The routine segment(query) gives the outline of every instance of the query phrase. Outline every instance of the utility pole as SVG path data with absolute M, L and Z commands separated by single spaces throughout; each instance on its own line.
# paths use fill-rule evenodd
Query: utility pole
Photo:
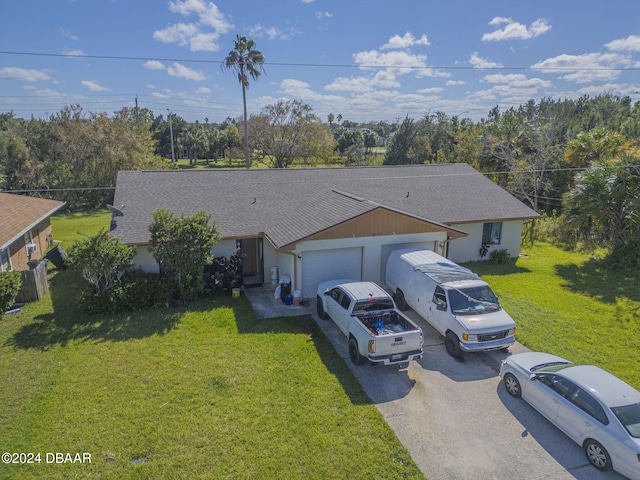
M 136 124 L 139 125 L 139 114 L 138 101 L 137 94 L 135 98 L 135 102 L 136 120 Z
M 174 145 L 171 115 L 172 117 L 172 115 L 169 110 L 170 109 L 167 109 L 168 113 L 169 124 L 170 128 L 170 137 L 171 147 L 172 163 L 175 163 L 176 159 L 175 160 Z

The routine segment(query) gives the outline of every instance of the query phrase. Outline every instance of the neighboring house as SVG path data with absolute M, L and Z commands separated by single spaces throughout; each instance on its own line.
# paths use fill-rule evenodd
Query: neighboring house
M 41 259 L 47 251 L 53 244 L 53 239 L 50 216 L 64 206 L 63 202 L 14 194 L 0 193 L 0 271 L 23 270 L 30 270 L 27 261 Z
M 333 278 L 353 278 L 383 283 L 388 254 L 395 249 L 417 246 L 434 250 L 458 262 L 480 259 L 480 247 L 487 242 L 490 250 L 506 248 L 512 256 L 518 256 L 523 220 L 539 217 L 535 212 L 468 165 L 450 164 L 321 169 L 275 169 L 198 171 L 119 171 L 114 202 L 125 214 L 113 217 L 111 235 L 120 237 L 124 243 L 138 247 L 135 262 L 147 271 L 158 271 L 158 266 L 148 249 L 153 211 L 161 207 L 186 216 L 203 209 L 211 215 L 224 239 L 214 247 L 214 255 L 228 257 L 238 245 L 246 256 L 244 264 L 245 283 L 269 283 L 276 266 L 280 274 L 290 274 L 294 289 L 301 290 L 304 297 L 313 296 L 319 282 Z

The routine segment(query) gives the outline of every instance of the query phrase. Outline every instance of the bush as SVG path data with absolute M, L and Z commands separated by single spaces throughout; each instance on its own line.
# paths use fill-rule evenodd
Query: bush
M 175 300 L 177 288 L 174 279 L 168 276 L 146 273 L 138 269 L 128 271 L 122 278 L 120 285 L 107 291 L 99 292 L 93 287 L 84 291 L 81 299 L 86 311 L 93 314 L 102 313 L 112 313 L 124 311 L 135 311 L 147 309 L 159 306 L 168 306 Z
M 489 255 L 489 262 L 496 264 L 505 264 L 510 262 L 512 258 L 511 257 L 506 249 L 501 249 L 497 250 L 492 250 Z
M 9 309 L 14 302 L 21 288 L 21 276 L 20 272 L 14 271 L 12 272 L 4 272 L 0 273 L 0 318 L 4 313 L 5 311 Z

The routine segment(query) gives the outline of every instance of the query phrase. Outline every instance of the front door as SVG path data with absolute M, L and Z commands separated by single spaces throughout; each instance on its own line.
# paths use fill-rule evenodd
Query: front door
M 249 287 L 262 285 L 264 281 L 263 272 L 263 246 L 261 238 L 254 238 L 250 239 L 244 239 L 239 241 L 241 250 L 244 255 L 242 264 L 243 268 L 243 285 Z

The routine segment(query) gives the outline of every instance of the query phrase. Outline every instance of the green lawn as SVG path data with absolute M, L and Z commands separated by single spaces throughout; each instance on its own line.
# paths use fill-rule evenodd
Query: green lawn
M 590 260 L 588 255 L 565 251 L 545 243 L 539 243 L 532 247 L 523 249 L 524 257 L 519 258 L 514 265 L 493 265 L 486 262 L 467 265 L 481 275 L 492 286 L 506 311 L 513 317 L 517 324 L 516 339 L 533 350 L 554 353 L 577 363 L 593 363 L 611 372 L 640 390 L 640 370 L 638 366 L 638 354 L 640 347 L 640 281 L 638 274 L 624 274 L 599 262 Z
M 85 316 L 74 302 L 80 286 L 74 273 L 68 270 L 54 273 L 48 296 L 24 307 L 20 313 L 0 319 L 0 443 L 2 452 L 39 452 L 41 463 L 29 465 L 0 465 L 0 478 L 176 478 L 376 478 L 384 471 L 387 478 L 424 478 L 415 463 L 311 317 L 257 320 L 246 298 L 203 299 L 184 307 L 110 316 Z M 101 229 L 99 218 L 109 220 L 108 214 L 89 215 L 87 226 L 80 215 L 63 215 L 53 219 L 54 234 L 66 247 L 72 239 Z M 47 453 L 91 453 L 91 464 L 47 464 Z
M 41 453 L 40 465 L 0 465 L 0 478 L 117 478 L 381 478 L 424 478 L 346 365 L 310 317 L 257 320 L 246 298 L 203 299 L 184 307 L 109 316 L 87 316 L 78 309 L 75 300 L 81 285 L 73 272 L 67 270 L 53 273 L 50 291 L 42 300 L 25 306 L 20 313 L 0 318 L 0 451 Z M 637 354 L 640 349 L 640 295 L 637 278 L 628 278 L 579 254 L 566 252 L 546 244 L 537 244 L 513 265 L 471 264 L 492 286 L 518 324 L 517 338 L 534 350 L 550 351 L 578 362 L 596 363 L 640 388 Z M 65 247 L 83 234 L 92 234 L 109 224 L 108 211 L 87 215 L 61 215 L 53 218 L 54 236 Z M 91 453 L 91 464 L 58 465 L 46 463 L 46 453 Z

